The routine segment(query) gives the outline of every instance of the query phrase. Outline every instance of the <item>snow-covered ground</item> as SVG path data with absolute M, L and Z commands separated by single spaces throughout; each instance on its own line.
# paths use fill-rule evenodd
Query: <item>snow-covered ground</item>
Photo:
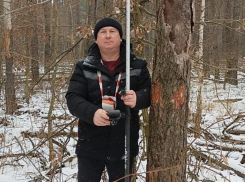
M 53 174 L 52 181 L 63 181 L 75 182 L 77 169 L 75 153 L 76 136 L 69 136 L 65 135 L 59 136 L 55 135 L 55 152 L 51 163 L 48 162 L 48 147 L 47 136 L 42 134 L 47 131 L 47 117 L 49 109 L 49 103 L 51 95 L 48 91 L 31 96 L 29 105 L 22 100 L 23 94 L 18 95 L 18 102 L 19 108 L 14 115 L 10 116 L 5 115 L 3 104 L 0 111 L 0 182 L 7 182 L 51 181 L 51 176 L 47 175 L 50 166 L 63 166 L 57 168 Z M 214 83 L 212 78 L 204 80 L 202 97 L 203 101 L 202 110 L 201 137 L 196 139 L 191 131 L 188 135 L 188 141 L 190 148 L 206 155 L 208 159 L 201 158 L 200 160 L 192 155 L 188 151 L 188 181 L 198 181 L 211 180 L 217 182 L 244 182 L 243 178 L 231 169 L 234 169 L 244 175 L 245 173 L 245 165 L 240 162 L 245 152 L 245 134 L 236 135 L 227 131 L 236 130 L 234 131 L 245 131 L 245 120 L 243 115 L 245 115 L 245 73 L 239 73 L 239 86 L 234 86 L 227 84 L 224 90 L 222 83 Z M 64 97 L 60 95 L 59 100 L 56 100 L 55 109 L 52 114 L 53 118 L 53 130 L 57 133 L 63 132 L 76 134 L 76 122 L 72 123 L 73 117 L 71 117 L 66 108 Z M 195 113 L 196 107 L 196 100 L 198 85 L 196 81 L 191 82 L 190 103 L 190 116 Z M 215 159 L 224 165 L 230 167 L 230 169 L 225 169 L 211 162 L 211 158 Z M 140 163 L 139 172 L 145 172 L 146 159 Z M 193 118 L 190 117 L 189 129 L 194 128 Z M 65 145 L 66 151 L 62 150 L 60 144 Z M 144 182 L 143 178 L 139 177 L 137 182 Z M 37 137 L 30 137 L 35 133 Z M 39 180 L 43 175 L 45 179 Z M 62 155 L 62 162 L 59 160 Z M 61 93 L 65 94 L 65 90 Z
M 239 71 L 238 78 L 239 82 L 238 86 L 226 84 L 224 89 L 224 83 L 214 83 L 212 76 L 211 78 L 204 80 L 202 87 L 202 109 L 201 138 L 194 139 L 193 134 L 189 134 L 188 143 L 191 144 L 193 148 L 203 153 L 208 157 L 207 159 L 197 160 L 192 156 L 190 159 L 190 165 L 196 165 L 203 166 L 196 177 L 200 180 L 211 180 L 215 182 L 223 182 L 227 181 L 234 182 L 245 182 L 241 175 L 245 175 L 245 164 L 241 164 L 241 161 L 245 152 L 245 99 L 245 74 Z M 192 82 L 191 87 L 190 111 L 195 113 L 198 88 L 197 82 Z M 240 131 L 244 134 L 235 134 L 229 131 Z M 189 128 L 194 128 L 194 123 L 190 122 Z M 212 159 L 215 159 L 219 165 L 213 164 Z M 223 165 L 228 169 L 224 169 Z M 189 167 L 192 169 L 195 167 Z

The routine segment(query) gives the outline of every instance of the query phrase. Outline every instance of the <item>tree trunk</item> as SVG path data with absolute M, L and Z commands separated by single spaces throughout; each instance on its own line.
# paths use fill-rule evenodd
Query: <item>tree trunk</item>
M 225 0 L 224 12 L 225 18 L 224 16 L 225 21 L 224 36 L 224 49 L 226 57 L 226 66 L 228 70 L 225 72 L 225 76 L 224 87 L 225 88 L 226 83 L 233 84 L 231 85 L 236 85 L 238 84 L 237 75 L 237 70 L 236 72 L 238 61 L 237 52 L 235 51 L 237 46 L 236 47 L 237 42 L 236 38 L 237 36 L 237 32 L 233 30 L 234 26 L 233 17 L 231 16 L 235 15 L 232 10 L 234 7 L 234 2 L 230 0 Z
M 150 109 L 149 129 L 148 160 L 147 169 L 149 173 L 147 176 L 147 181 L 152 182 L 182 182 L 186 181 L 186 160 L 185 156 L 187 143 L 187 132 L 188 110 L 189 93 L 190 71 L 189 51 L 192 14 L 192 1 L 188 1 L 178 0 L 174 1 L 170 0 L 157 0 L 157 8 L 156 46 L 155 59 L 153 66 L 153 74 L 152 78 L 153 82 L 152 99 L 152 105 Z
M 50 41 L 51 33 L 51 29 L 50 25 L 51 21 L 51 14 L 50 10 L 51 6 L 51 2 L 47 2 L 49 3 L 44 3 L 43 6 L 44 15 L 45 29 L 45 48 L 44 55 L 45 53 L 44 57 L 45 61 L 44 59 L 44 69 L 45 73 L 48 71 L 52 62 L 51 53 L 51 39 Z
M 38 81 L 39 77 L 39 64 L 38 47 L 38 40 L 37 17 L 36 13 L 37 9 L 34 5 L 33 7 L 30 7 L 30 12 L 29 17 L 30 15 L 30 21 L 32 25 L 31 24 L 32 29 L 31 38 L 31 65 L 32 83 L 33 85 Z M 30 4 L 32 5 L 36 2 L 32 3 Z
M 49 147 L 49 159 L 50 161 L 54 160 L 52 156 L 54 150 L 52 138 L 52 134 L 53 130 L 52 125 L 52 112 L 54 108 L 55 96 L 55 84 L 57 69 L 58 65 L 56 64 L 53 71 L 52 75 L 51 90 L 51 98 L 48 115 L 48 129 Z M 53 58 L 54 61 L 57 55 L 58 43 L 58 29 L 59 25 L 58 14 L 58 0 L 54 0 L 53 4 L 53 8 L 54 26 L 55 27 L 54 30 L 54 50 L 52 58 Z
M 199 35 L 199 39 L 198 64 L 198 78 L 199 80 L 198 85 L 197 104 L 195 119 L 195 138 L 199 138 L 200 136 L 200 129 L 202 110 L 202 89 L 204 73 L 204 65 L 203 67 L 204 59 L 203 55 L 204 41 L 203 37 L 204 35 L 204 30 L 205 12 L 205 8 L 206 8 L 205 4 L 205 0 L 201 0 L 201 11 L 200 18 Z M 206 69 L 206 74 L 208 71 L 210 69 Z
M 3 1 L 4 13 L 5 14 L 4 19 L 4 43 L 5 51 L 6 71 L 6 75 L 5 88 L 6 108 L 6 114 L 13 114 L 13 113 L 17 108 L 16 98 L 15 94 L 14 79 L 13 66 L 13 57 L 10 50 L 12 46 L 13 42 L 12 28 L 11 19 L 11 12 L 10 14 L 11 9 L 10 4 L 11 4 L 11 0 L 5 0 L 7 1 Z
M 4 81 L 3 68 L 4 60 L 3 56 L 0 56 L 0 98 L 3 92 L 2 91 Z M 4 50 L 4 43 L 3 41 L 5 40 L 1 40 L 0 43 L 0 50 Z M 4 26 L 3 21 L 0 21 L 0 30 L 2 33 L 4 29 L 3 28 Z M 3 14 L 3 11 L 1 6 L 0 9 L 0 14 Z
M 30 33 L 28 29 L 26 29 L 26 41 L 25 46 L 26 52 L 25 67 L 26 65 L 25 76 L 25 97 L 26 103 L 30 104 L 29 103 L 30 97 L 30 80 L 29 82 L 30 76 L 30 56 L 31 58 L 30 53 Z
M 223 60 L 223 50 L 222 46 L 223 42 L 222 36 L 223 32 L 223 26 L 219 25 L 218 24 L 216 31 L 217 37 L 216 35 L 217 45 L 217 50 L 215 51 L 216 57 L 216 59 L 214 61 L 215 71 L 214 69 L 215 78 L 215 82 L 220 80 L 221 72 L 219 68 L 220 68 L 221 61 Z M 222 2 L 216 0 L 216 4 L 215 13 L 216 14 L 215 19 L 219 19 L 218 20 L 223 18 L 223 14 L 222 7 L 224 6 Z M 218 7 L 220 8 L 217 8 Z

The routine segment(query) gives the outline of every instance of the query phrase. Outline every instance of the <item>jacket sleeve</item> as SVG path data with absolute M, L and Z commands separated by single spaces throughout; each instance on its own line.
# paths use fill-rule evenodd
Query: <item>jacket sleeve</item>
M 140 78 L 139 82 L 139 86 L 135 92 L 136 92 L 136 98 L 137 96 L 136 105 L 133 109 L 138 110 L 144 109 L 149 107 L 151 103 L 151 80 L 149 72 L 147 68 L 147 65 L 144 59 L 143 61 L 145 62 L 144 67 L 143 67 L 139 78 Z
M 94 114 L 99 108 L 100 107 L 88 101 L 86 98 L 88 98 L 88 92 L 87 81 L 83 73 L 82 66 L 82 62 L 78 62 L 71 77 L 67 93 L 66 94 L 67 105 L 69 110 L 72 115 L 80 119 L 81 120 L 94 125 L 93 120 Z

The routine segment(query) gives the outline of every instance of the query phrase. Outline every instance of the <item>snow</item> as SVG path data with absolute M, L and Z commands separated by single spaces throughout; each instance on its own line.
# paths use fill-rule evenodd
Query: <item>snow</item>
M 4 174 L 0 175 L 0 177 L 1 181 L 6 182 L 4 181 L 9 182 L 16 182 L 16 180 L 13 176 L 12 178 L 12 175 L 5 175 Z M 21 181 L 20 179 L 19 181 Z
M 0 121 L 7 121 L 7 124 L 0 124 L 0 182 L 25 182 L 34 181 L 41 176 L 47 178 L 39 181 L 49 181 L 50 176 L 47 175 L 50 165 L 60 164 L 58 159 L 62 152 L 56 144 L 53 163 L 48 162 L 48 142 L 46 142 L 47 137 L 31 138 L 25 136 L 26 132 L 32 133 L 43 131 L 47 131 L 47 119 L 49 108 L 51 94 L 47 91 L 41 91 L 36 94 L 31 96 L 29 105 L 24 102 L 22 92 L 18 93 L 18 103 L 21 107 L 16 111 L 14 115 L 5 115 L 4 107 L 0 107 Z M 245 164 L 240 163 L 245 150 L 245 139 L 244 134 L 238 135 L 231 134 L 227 132 L 230 129 L 245 130 L 245 121 L 242 116 L 237 122 L 233 120 L 240 115 L 244 115 L 245 111 L 245 74 L 239 71 L 239 86 L 228 85 L 227 83 L 224 90 L 222 82 L 215 84 L 212 77 L 204 80 L 202 96 L 203 101 L 202 112 L 202 124 L 201 122 L 202 133 L 200 138 L 194 138 L 193 133 L 188 133 L 188 144 L 193 148 L 201 152 L 242 173 L 245 174 Z M 242 182 L 245 181 L 231 170 L 222 169 L 221 167 L 211 164 L 206 161 L 197 160 L 194 156 L 190 155 L 187 160 L 188 164 L 187 169 L 195 174 L 198 181 L 209 180 L 217 182 Z M 62 164 L 62 166 L 51 181 L 61 181 L 76 182 L 77 163 L 75 153 L 76 137 L 71 137 L 66 146 L 69 153 L 64 152 L 63 161 L 68 160 Z M 74 118 L 69 113 L 66 107 L 64 95 L 59 97 L 55 104 L 55 109 L 52 114 L 53 118 L 53 130 L 58 133 L 62 131 L 70 132 L 71 126 L 73 126 L 72 131 L 76 134 L 77 128 L 75 123 L 70 124 Z M 190 100 L 190 116 L 195 114 L 198 85 L 197 81 L 193 79 L 191 83 Z M 136 182 L 144 182 L 146 164 L 146 160 L 143 156 L 143 160 L 138 163 L 140 176 Z M 55 140 L 60 143 L 64 143 L 68 139 L 67 135 L 62 137 L 55 137 Z M 237 144 L 230 142 L 224 142 L 224 137 L 234 140 L 243 141 L 243 143 Z M 190 117 L 189 128 L 194 128 L 193 118 Z M 144 142 L 141 142 L 140 158 L 143 152 Z M 234 151 L 221 150 L 225 147 L 233 148 Z M 61 88 L 61 93 L 65 93 L 66 90 Z M 238 99 L 233 102 L 226 99 Z M 69 126 L 65 129 L 63 129 L 65 125 Z M 33 157 L 27 155 L 33 153 Z M 13 155 L 6 158 L 5 155 Z M 191 181 L 189 174 L 188 181 Z M 200 166 L 200 170 L 196 169 Z M 38 157 L 41 156 L 42 160 Z
M 245 109 L 245 85 L 244 81 L 245 75 L 244 73 L 239 72 L 238 76 L 239 84 L 240 85 L 236 86 L 227 84 L 226 85 L 224 90 L 223 83 L 214 83 L 212 78 L 204 80 L 202 96 L 203 101 L 202 120 L 202 124 L 203 132 L 200 138 L 196 139 L 191 136 L 190 135 L 188 139 L 189 143 L 193 143 L 193 146 L 197 149 L 202 152 L 206 151 L 205 154 L 221 162 L 238 171 L 245 175 L 245 164 L 241 164 L 240 162 L 242 158 L 242 151 L 245 151 L 245 145 L 228 142 L 224 142 L 224 137 L 230 140 L 244 141 L 244 135 L 242 134 L 238 135 L 230 134 L 226 131 L 230 128 L 240 130 L 245 130 L 245 125 L 243 116 Z M 243 182 L 244 180 L 233 172 L 234 171 L 221 169 L 221 168 L 216 166 L 212 167 L 204 162 L 200 163 L 206 167 L 198 176 L 199 179 L 208 179 L 217 182 L 229 181 L 234 182 Z M 192 82 L 191 95 L 190 108 L 191 112 L 195 112 L 196 104 L 196 96 L 198 88 L 198 84 Z M 212 139 L 204 139 L 205 135 L 204 134 L 206 131 Z M 231 151 L 222 150 L 223 147 L 227 147 L 235 150 Z M 240 120 L 234 121 L 238 116 L 241 116 Z M 237 100 L 232 103 L 232 99 Z

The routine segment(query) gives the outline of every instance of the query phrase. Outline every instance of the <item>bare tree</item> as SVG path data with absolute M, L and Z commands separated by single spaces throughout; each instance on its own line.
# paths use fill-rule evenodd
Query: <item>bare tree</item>
M 3 75 L 3 68 L 4 58 L 1 54 L 0 59 L 0 96 L 1 96 L 3 85 L 4 76 Z M 1 36 L 0 37 L 0 50 L 3 50 L 4 43 L 3 45 L 4 38 Z M 4 28 L 3 28 L 4 26 L 3 21 L 0 21 L 0 32 L 3 32 Z M 3 6 L 0 6 L 0 14 L 3 14 Z
M 199 37 L 199 41 L 198 58 L 198 76 L 199 80 L 197 100 L 197 106 L 195 118 L 195 137 L 200 137 L 200 126 L 201 122 L 202 104 L 202 89 L 204 72 L 203 69 L 203 44 L 204 28 L 204 24 L 205 8 L 205 0 L 201 0 L 201 9 L 200 20 Z
M 187 142 L 187 132 L 188 110 L 189 92 L 190 70 L 189 53 L 192 13 L 192 1 L 188 1 L 178 0 L 174 1 L 168 0 L 156 0 L 157 8 L 156 42 L 155 60 L 153 63 L 153 74 L 152 78 L 153 82 L 152 99 L 152 105 L 150 110 L 149 125 L 149 137 L 147 167 L 149 174 L 147 177 L 147 181 L 164 182 L 182 182 L 186 181 L 186 162 L 185 153 Z
M 229 0 L 225 0 L 224 3 L 225 3 L 224 10 L 224 23 L 225 27 L 223 29 L 223 36 L 224 44 L 223 42 L 226 64 L 227 68 L 237 68 L 237 61 L 234 56 L 235 56 L 233 51 L 231 49 L 233 48 L 229 45 L 235 44 L 233 43 L 234 39 L 232 32 L 232 24 L 233 20 L 232 19 L 232 15 L 233 1 Z M 237 85 L 237 78 L 236 71 L 232 70 L 234 71 L 226 71 L 225 74 L 225 79 L 224 86 L 225 88 L 225 84 L 228 83 L 232 84 Z
M 51 6 L 51 2 L 48 2 L 43 4 L 44 19 L 45 27 L 45 53 L 44 58 L 45 56 L 44 64 L 44 68 L 45 72 L 47 72 L 52 62 L 51 53 L 51 11 L 50 13 Z
M 28 4 L 30 5 L 30 9 L 29 14 L 31 25 L 31 45 L 31 69 L 32 81 L 34 85 L 38 80 L 39 78 L 39 64 L 38 47 L 38 37 L 37 12 L 37 6 L 32 6 L 37 3 L 35 1 Z
M 13 114 L 17 107 L 15 92 L 14 81 L 13 64 L 13 57 L 11 51 L 12 46 L 13 42 L 12 30 L 11 15 L 11 8 L 10 3 L 11 5 L 11 0 L 5 0 L 7 1 L 3 1 L 4 13 L 4 28 L 5 26 L 4 33 L 4 44 L 5 52 L 6 72 L 5 88 L 6 108 L 6 114 Z
M 54 69 L 53 69 L 51 85 L 51 99 L 48 114 L 48 128 L 49 146 L 49 159 L 50 161 L 53 160 L 52 154 L 54 150 L 54 148 L 52 138 L 53 127 L 52 124 L 52 112 L 54 107 L 55 97 L 55 82 L 57 73 L 58 65 L 55 65 Z M 57 56 L 58 42 L 58 27 L 59 23 L 58 6 L 58 0 L 54 0 L 53 5 L 53 13 L 55 21 L 54 22 L 54 39 L 53 43 L 54 47 L 54 51 L 52 54 L 53 60 L 55 60 Z

